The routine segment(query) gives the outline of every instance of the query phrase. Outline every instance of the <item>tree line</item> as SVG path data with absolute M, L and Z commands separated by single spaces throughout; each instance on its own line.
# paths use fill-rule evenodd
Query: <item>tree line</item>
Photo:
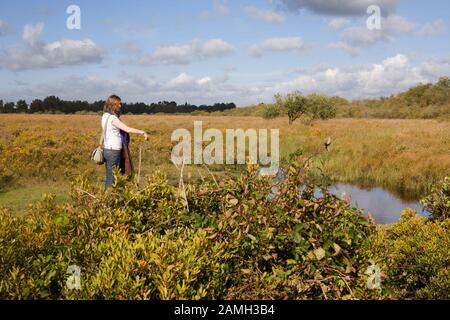
M 289 124 L 291 124 L 298 119 L 304 116 L 311 120 L 318 119 L 328 119 L 336 117 L 338 106 L 348 103 L 348 101 L 339 97 L 330 97 L 328 96 L 315 94 L 305 95 L 300 92 L 296 91 L 285 95 L 279 94 L 275 95 L 275 103 L 267 106 L 264 108 L 263 117 L 269 119 L 287 115 L 289 120 Z
M 0 113 L 56 113 L 73 114 L 79 112 L 102 112 L 105 101 L 102 100 L 91 103 L 86 101 L 71 101 L 63 100 L 55 96 L 49 96 L 42 100 L 36 99 L 29 104 L 24 100 L 18 100 L 16 103 L 12 102 L 4 102 L 0 99 Z M 216 103 L 213 105 L 200 105 L 198 106 L 187 103 L 178 105 L 175 101 L 159 101 L 161 102 L 148 104 L 140 102 L 138 103 L 123 103 L 122 113 L 143 114 L 166 113 L 190 113 L 196 111 L 217 112 L 236 108 L 235 103 Z

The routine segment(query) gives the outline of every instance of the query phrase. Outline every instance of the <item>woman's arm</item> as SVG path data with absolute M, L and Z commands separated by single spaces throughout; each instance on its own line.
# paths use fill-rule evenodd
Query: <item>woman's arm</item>
M 149 139 L 148 138 L 148 136 L 146 132 L 145 131 L 136 129 L 129 127 L 121 121 L 118 119 L 114 119 L 111 123 L 119 129 L 124 131 L 128 133 L 136 134 L 140 134 L 144 136 L 145 140 Z

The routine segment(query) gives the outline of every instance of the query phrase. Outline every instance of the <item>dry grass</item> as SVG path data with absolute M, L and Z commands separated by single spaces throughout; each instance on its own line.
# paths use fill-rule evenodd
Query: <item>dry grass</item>
M 143 164 L 142 173 L 144 177 L 155 170 L 165 171 L 173 182 L 178 181 L 179 173 L 170 161 L 171 143 L 170 138 L 172 131 L 178 128 L 192 130 L 194 120 L 203 120 L 203 129 L 210 128 L 224 129 L 231 128 L 280 129 L 281 155 L 285 158 L 300 148 L 308 155 L 323 151 L 323 145 L 329 136 L 333 139 L 329 153 L 322 152 L 317 161 L 321 163 L 324 171 L 332 180 L 368 186 L 380 186 L 404 196 L 418 199 L 427 189 L 429 184 L 437 181 L 450 173 L 450 122 L 430 120 L 394 120 L 338 119 L 317 122 L 312 125 L 306 125 L 299 122 L 289 126 L 286 118 L 267 120 L 257 117 L 180 116 L 154 115 L 152 116 L 122 116 L 128 125 L 147 130 L 150 134 L 150 140 L 144 143 L 141 137 L 132 137 L 132 151 L 136 165 L 139 143 L 143 146 Z M 8 190 L 45 184 L 50 181 L 67 182 L 69 175 L 88 171 L 100 184 L 105 170 L 90 163 L 89 159 L 90 153 L 97 143 L 100 131 L 99 124 L 100 116 L 88 115 L 0 115 L 0 121 L 0 185 L 3 173 L 3 188 Z M 208 173 L 191 166 L 185 169 L 185 183 L 195 181 L 201 175 L 208 177 Z M 241 168 L 235 166 L 216 166 L 215 175 L 234 173 Z

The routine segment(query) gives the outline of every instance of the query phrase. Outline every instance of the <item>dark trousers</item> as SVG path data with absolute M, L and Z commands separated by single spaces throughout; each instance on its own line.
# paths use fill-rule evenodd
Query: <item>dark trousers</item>
M 116 150 L 104 149 L 104 154 L 106 171 L 105 186 L 105 190 L 109 187 L 114 183 L 113 170 L 115 167 L 119 168 L 121 160 L 121 150 Z

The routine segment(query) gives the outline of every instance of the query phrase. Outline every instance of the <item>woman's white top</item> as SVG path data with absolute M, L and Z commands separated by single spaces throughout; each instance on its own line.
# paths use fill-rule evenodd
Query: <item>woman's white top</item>
M 104 144 L 104 149 L 121 150 L 122 148 L 122 142 L 120 133 L 120 129 L 119 129 L 111 123 L 113 120 L 118 119 L 116 115 L 111 115 L 108 113 L 104 113 L 102 117 L 102 122 L 101 120 L 102 128 L 104 131 L 105 129 L 106 121 L 108 121 L 108 124 L 105 133 Z

